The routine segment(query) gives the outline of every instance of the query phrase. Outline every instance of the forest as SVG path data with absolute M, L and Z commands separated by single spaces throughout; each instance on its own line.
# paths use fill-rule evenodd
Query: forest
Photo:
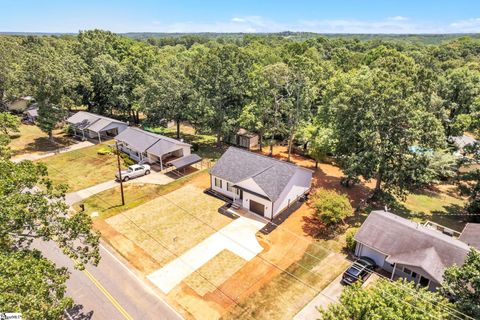
M 170 121 L 187 122 L 198 132 L 215 135 L 219 146 L 228 134 L 242 128 L 256 132 L 261 136 L 261 148 L 286 143 L 290 154 L 294 145 L 303 145 L 309 156 L 319 161 L 333 154 L 345 173 L 345 184 L 355 183 L 359 178 L 376 179 L 375 195 L 382 190 L 399 195 L 416 188 L 421 188 L 448 175 L 447 169 L 452 161 L 447 143 L 448 137 L 462 135 L 465 131 L 477 135 L 480 125 L 480 40 L 468 37 L 457 37 L 439 44 L 428 44 L 378 39 L 363 41 L 348 37 L 339 38 L 313 37 L 303 41 L 277 36 L 245 36 L 241 38 L 189 36 L 140 40 L 100 30 L 82 31 L 76 36 L 0 36 L 0 94 L 2 107 L 22 96 L 33 95 L 39 105 L 39 126 L 49 134 L 59 120 L 64 118 L 68 110 L 80 108 L 150 127 L 158 127 Z

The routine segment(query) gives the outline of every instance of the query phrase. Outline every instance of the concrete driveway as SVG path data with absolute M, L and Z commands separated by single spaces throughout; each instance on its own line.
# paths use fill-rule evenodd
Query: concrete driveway
M 147 277 L 150 281 L 165 293 L 168 293 L 184 279 L 194 272 L 222 251 L 227 249 L 248 261 L 252 259 L 263 250 L 256 238 L 255 234 L 267 224 L 261 220 L 250 217 L 241 216 L 177 258 L 166 265 L 162 268 L 154 272 Z

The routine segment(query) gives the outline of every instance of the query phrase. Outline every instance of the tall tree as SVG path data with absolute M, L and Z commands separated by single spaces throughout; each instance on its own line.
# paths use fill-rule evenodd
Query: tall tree
M 423 153 L 416 151 L 434 149 L 442 146 L 445 139 L 440 121 L 429 110 L 429 106 L 423 94 L 415 89 L 415 74 L 416 66 L 411 59 L 397 54 L 397 58 L 383 66 L 372 65 L 373 68 L 364 67 L 360 69 L 337 75 L 333 80 L 327 92 L 321 113 L 332 123 L 337 141 L 336 151 L 339 161 L 347 175 L 352 178 L 363 176 L 366 180 L 376 179 L 375 195 L 383 188 L 401 195 L 410 188 L 416 187 L 423 181 L 416 178 L 423 174 L 428 164 Z M 399 59 L 404 60 L 403 63 L 395 63 Z
M 251 61 L 247 55 L 235 46 L 231 45 L 221 45 L 211 49 L 204 55 L 199 57 L 192 62 L 192 68 L 190 74 L 193 86 L 195 88 L 194 97 L 193 111 L 198 122 L 202 123 L 203 128 L 215 133 L 217 140 L 217 145 L 220 145 L 222 137 L 229 135 L 237 125 L 238 119 L 242 109 L 242 106 L 246 103 L 247 95 L 248 73 L 251 68 Z

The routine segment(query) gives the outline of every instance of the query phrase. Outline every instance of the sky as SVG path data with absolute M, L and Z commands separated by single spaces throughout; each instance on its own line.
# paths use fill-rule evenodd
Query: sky
M 46 32 L 75 33 L 79 31 L 97 28 L 119 33 L 130 32 L 259 32 L 303 31 L 322 33 L 388 33 L 407 34 L 418 33 L 480 33 L 480 0 L 311 0 L 139 0 L 0 0 L 0 32 Z

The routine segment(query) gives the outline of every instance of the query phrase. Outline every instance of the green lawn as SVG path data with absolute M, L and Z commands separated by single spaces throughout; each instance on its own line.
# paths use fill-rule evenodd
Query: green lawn
M 108 144 L 108 142 L 88 147 L 63 153 L 39 160 L 38 161 L 43 163 L 47 166 L 50 178 L 56 183 L 68 184 L 69 188 L 68 192 L 74 192 L 115 178 L 115 174 L 117 171 L 117 161 L 116 156 L 112 154 L 108 155 L 101 155 L 97 154 L 97 150 Z
M 50 141 L 47 134 L 40 130 L 39 126 L 22 124 L 19 127 L 19 133 L 14 133 L 11 137 L 11 141 L 9 145 L 14 155 L 18 155 L 28 153 L 39 153 L 50 152 L 55 150 L 75 143 L 75 141 L 64 134 L 63 130 L 54 130 L 54 143 Z
M 298 262 L 293 264 L 283 273 L 273 279 L 258 290 L 244 299 L 221 319 L 267 319 L 290 320 L 297 313 L 346 268 L 349 264 L 340 255 L 330 256 L 326 259 L 328 252 L 320 246 L 312 244 L 308 248 L 305 254 Z M 292 277 L 289 273 L 294 275 L 296 278 Z
M 195 178 L 205 174 L 205 170 L 202 170 L 178 179 L 165 185 L 147 184 L 137 184 L 133 183 L 124 185 L 125 205 L 121 206 L 121 199 L 120 188 L 119 186 L 99 193 L 80 202 L 85 203 L 85 210 L 89 215 L 93 212 L 98 212 L 98 216 L 93 219 L 106 219 L 119 213 L 139 206 L 162 195 L 164 195 L 177 189 L 183 186 Z M 79 210 L 78 204 L 74 204 L 74 209 Z

